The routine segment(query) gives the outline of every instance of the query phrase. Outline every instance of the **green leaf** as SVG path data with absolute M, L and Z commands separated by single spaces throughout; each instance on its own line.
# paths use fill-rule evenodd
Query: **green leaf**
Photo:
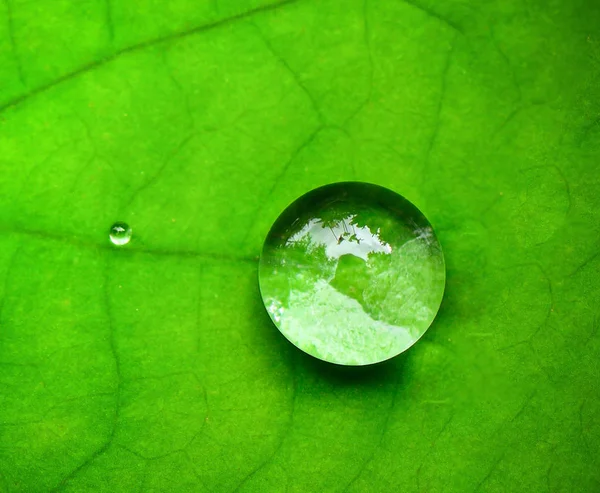
M 599 308 L 600 292 L 600 7 L 594 0 L 517 1 L 341 0 L 167 2 L 41 1 L 6 0 L 0 5 L 0 344 L 0 492 L 307 491 L 499 492 L 520 491 L 588 492 L 600 488 Z M 311 188 L 341 180 L 369 181 L 395 190 L 419 206 L 435 227 L 447 259 L 447 294 L 438 319 L 420 342 L 391 363 L 352 373 L 300 355 L 272 326 L 257 289 L 257 257 L 271 224 L 288 204 Z M 108 241 L 109 227 L 119 220 L 132 226 L 130 244 L 118 248 Z

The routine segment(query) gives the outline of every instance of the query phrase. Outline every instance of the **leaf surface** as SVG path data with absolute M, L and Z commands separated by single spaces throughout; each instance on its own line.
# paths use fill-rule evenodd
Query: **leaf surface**
M 0 492 L 195 491 L 224 492 L 385 491 L 426 492 L 593 491 L 600 487 L 599 327 L 600 323 L 600 7 L 592 0 L 515 1 L 339 0 L 170 2 L 91 0 L 81 2 L 5 0 L 0 7 L 0 438 Z M 445 252 L 448 271 L 446 298 L 437 321 L 417 345 L 390 363 L 357 373 L 331 367 L 299 354 L 273 327 L 262 305 L 257 285 L 257 257 L 270 226 L 288 203 L 317 186 L 341 180 L 369 181 L 398 191 L 421 208 L 435 227 Z M 108 242 L 109 227 L 121 220 L 133 227 L 132 243 L 118 249 Z

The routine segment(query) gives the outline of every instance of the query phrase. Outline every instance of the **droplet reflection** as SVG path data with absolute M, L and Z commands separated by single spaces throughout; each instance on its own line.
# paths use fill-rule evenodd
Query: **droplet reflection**
M 123 222 L 116 222 L 111 226 L 109 234 L 110 241 L 117 246 L 121 246 L 125 245 L 130 242 L 132 235 L 132 228 L 127 224 Z
M 430 223 L 416 207 L 400 195 L 381 187 L 363 183 L 339 183 L 316 189 L 300 198 L 286 209 L 277 220 L 265 241 L 260 263 L 260 286 L 265 306 L 274 323 L 289 340 L 304 351 L 320 359 L 344 365 L 364 365 L 386 360 L 409 348 L 422 336 L 434 319 L 442 299 L 445 282 L 445 269 L 442 251 Z

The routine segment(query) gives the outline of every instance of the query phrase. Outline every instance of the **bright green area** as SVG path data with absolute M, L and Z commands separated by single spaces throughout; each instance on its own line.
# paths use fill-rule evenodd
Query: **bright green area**
M 425 333 L 439 309 L 444 291 L 445 269 L 442 251 L 431 225 L 417 208 L 400 195 L 382 187 L 364 183 L 347 182 L 329 185 L 307 193 L 286 208 L 269 232 L 261 255 L 259 273 L 261 294 L 270 317 L 285 337 L 302 350 L 322 360 L 343 365 L 368 365 L 388 360 L 409 348 Z
M 0 3 L 0 490 L 4 492 L 306 492 L 588 492 L 600 489 L 600 302 L 600 4 L 595 0 L 473 0 L 289 1 L 267 8 L 258 0 L 196 2 L 9 0 Z M 391 363 L 361 372 L 343 372 L 302 355 L 274 330 L 261 302 L 257 280 L 257 260 L 266 234 L 282 209 L 310 188 L 345 179 L 373 182 L 402 193 L 427 215 L 443 245 L 447 267 L 447 293 L 438 318 L 419 343 Z M 115 221 L 126 221 L 135 231 L 130 244 L 115 248 L 106 236 Z

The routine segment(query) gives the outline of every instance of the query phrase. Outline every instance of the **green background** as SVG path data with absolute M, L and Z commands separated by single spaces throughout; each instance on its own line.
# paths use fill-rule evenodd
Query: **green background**
M 223 1 L 3 0 L 0 7 L 0 492 L 94 491 L 324 492 L 592 492 L 600 490 L 600 208 L 600 3 L 594 0 L 446 0 L 299 0 L 270 4 L 256 0 Z M 390 363 L 360 372 L 342 371 L 299 354 L 273 327 L 258 296 L 257 261 L 265 234 L 283 207 L 311 188 L 338 180 L 364 180 L 392 188 L 416 204 L 433 223 L 447 255 L 447 294 L 438 319 L 421 342 Z M 135 235 L 128 247 L 117 248 L 108 243 L 108 229 L 117 219 L 130 223 Z

